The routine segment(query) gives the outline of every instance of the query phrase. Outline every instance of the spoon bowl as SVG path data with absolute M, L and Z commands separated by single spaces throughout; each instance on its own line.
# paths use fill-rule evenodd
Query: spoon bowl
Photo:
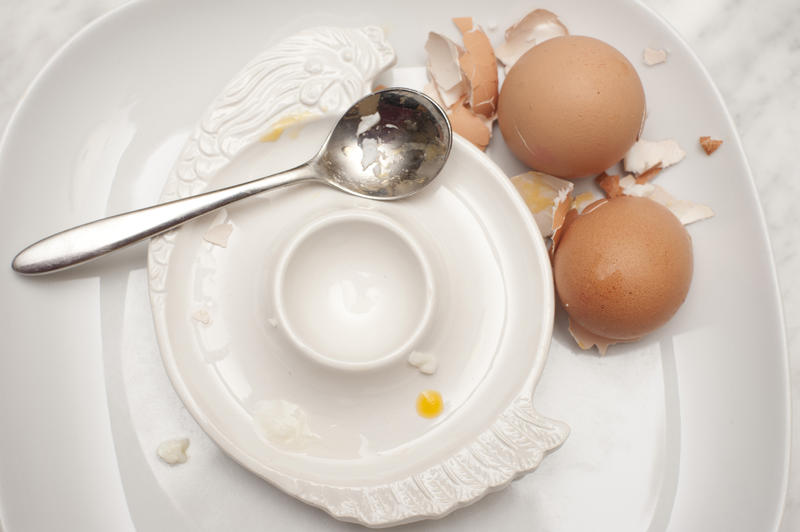
M 222 189 L 94 221 L 57 233 L 26 248 L 13 259 L 12 268 L 20 274 L 33 275 L 58 271 L 86 262 L 146 238 L 152 237 L 234 202 L 272 189 L 300 182 L 318 181 L 353 195 L 376 200 L 393 200 L 407 197 L 419 191 L 437 176 L 446 162 L 452 143 L 452 130 L 446 115 L 440 106 L 422 93 L 404 88 L 392 88 L 370 94 L 355 103 L 339 120 L 318 154 L 308 162 L 289 170 Z
M 319 168 L 318 175 L 326 178 L 329 184 L 351 194 L 372 199 L 393 200 L 410 196 L 432 181 L 440 171 L 448 157 L 452 141 L 452 133 L 443 110 L 434 102 L 420 93 L 406 89 L 387 89 L 367 96 L 352 106 L 337 123 L 315 161 Z

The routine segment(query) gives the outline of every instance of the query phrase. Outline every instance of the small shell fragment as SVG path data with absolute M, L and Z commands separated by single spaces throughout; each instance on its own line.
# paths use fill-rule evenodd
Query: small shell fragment
M 375 113 L 361 117 L 357 130 L 356 135 L 359 136 L 372 128 L 380 122 L 380 112 L 375 112 Z
M 187 438 L 181 438 L 163 441 L 158 447 L 157 452 L 158 456 L 166 463 L 173 466 L 187 462 L 188 458 L 186 451 L 190 444 L 190 440 Z
M 203 237 L 206 241 L 212 244 L 223 248 L 227 247 L 228 240 L 233 230 L 233 225 L 229 223 L 224 223 L 220 224 L 214 225 L 207 230 Z
M 666 62 L 667 56 L 667 51 L 662 49 L 655 49 L 647 47 L 643 52 L 643 61 L 647 66 L 652 66 Z
M 648 141 L 640 138 L 629 150 L 624 157 L 624 170 L 638 175 L 658 165 L 663 169 L 679 162 L 685 157 L 686 153 L 678 144 L 675 140 L 671 139 L 660 141 Z
M 568 211 L 572 205 L 571 196 L 575 185 L 570 181 L 565 180 L 536 171 L 530 171 L 510 178 L 512 183 L 520 194 L 531 212 L 543 237 L 550 237 L 563 223 Z
M 708 136 L 703 136 L 699 138 L 699 142 L 702 147 L 708 156 L 713 153 L 721 146 L 723 142 L 722 140 L 714 139 Z
M 503 64 L 507 73 L 520 57 L 533 47 L 551 38 L 569 34 L 567 29 L 554 13 L 544 9 L 535 9 L 526 15 L 518 22 L 507 29 L 505 33 L 505 42 L 496 48 L 496 56 Z
M 637 184 L 642 184 L 647 183 L 659 173 L 661 172 L 662 168 L 661 164 L 658 164 L 653 167 L 645 171 L 639 175 L 635 179 Z
M 619 184 L 620 180 L 619 175 L 608 175 L 605 171 L 595 178 L 596 184 L 603 190 L 607 198 L 613 198 L 624 194 Z
M 408 363 L 418 369 L 421 373 L 429 375 L 434 374 L 438 367 L 438 359 L 433 355 L 429 353 L 414 350 L 409 354 Z

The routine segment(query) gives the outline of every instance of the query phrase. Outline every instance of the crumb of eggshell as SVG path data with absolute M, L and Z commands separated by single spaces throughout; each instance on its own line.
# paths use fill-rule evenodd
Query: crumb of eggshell
M 212 244 L 223 248 L 227 247 L 228 240 L 233 230 L 233 225 L 229 223 L 220 224 L 211 226 L 206 232 L 203 237 L 206 241 Z
M 667 51 L 662 49 L 655 49 L 647 47 L 643 52 L 643 61 L 647 66 L 652 66 L 666 62 L 667 56 Z
M 713 153 L 722 145 L 723 141 L 718 139 L 713 139 L 708 136 L 703 136 L 699 138 L 699 142 L 703 149 L 707 155 L 711 155 Z
M 643 184 L 648 182 L 658 174 L 662 169 L 661 164 L 658 164 L 645 171 L 636 177 L 635 180 L 637 184 Z
M 505 33 L 505 41 L 495 49 L 496 56 L 503 64 L 507 73 L 520 57 L 533 47 L 547 40 L 555 37 L 569 34 L 567 29 L 554 13 L 544 9 L 534 9 L 516 23 L 507 29 Z
M 465 138 L 484 152 L 491 138 L 491 122 L 480 115 L 475 114 L 472 110 L 466 107 L 463 99 L 448 109 L 447 115 L 450 120 L 453 130 Z
M 639 175 L 652 168 L 657 165 L 660 165 L 662 169 L 675 164 L 681 161 L 685 157 L 686 153 L 675 140 L 669 139 L 658 141 L 651 141 L 640 139 L 628 150 L 624 157 L 624 170 Z
M 461 33 L 464 43 L 464 50 L 459 57 L 459 64 L 462 72 L 467 81 L 467 100 L 472 111 L 492 120 L 496 114 L 498 95 L 498 82 L 497 63 L 494 51 L 488 38 L 478 25 L 475 25 L 471 17 L 461 17 L 452 19 Z
M 608 175 L 605 171 L 595 178 L 596 184 L 603 190 L 607 198 L 613 198 L 624 194 L 619 184 L 620 176 L 618 175 Z
M 378 84 L 373 87 L 373 92 L 375 92 L 387 89 L 388 88 L 386 85 L 380 84 Z
M 163 441 L 158 447 L 157 452 L 158 456 L 166 463 L 172 466 L 179 464 L 185 463 L 188 459 L 186 452 L 191 441 L 187 438 L 180 438 Z

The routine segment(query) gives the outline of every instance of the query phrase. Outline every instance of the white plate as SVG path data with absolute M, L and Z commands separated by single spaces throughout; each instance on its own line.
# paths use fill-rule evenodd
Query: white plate
M 541 2 L 559 14 L 572 32 L 604 38 L 630 57 L 642 75 L 648 100 L 647 138 L 675 137 L 690 155 L 658 178 L 675 195 L 712 205 L 718 216 L 690 227 L 695 247 L 695 278 L 686 304 L 668 326 L 645 341 L 616 349 L 604 359 L 576 351 L 558 315 L 549 360 L 537 389 L 537 408 L 573 427 L 569 440 L 531 475 L 478 503 L 419 529 L 568 530 L 775 530 L 788 480 L 788 371 L 778 298 L 766 234 L 749 172 L 731 121 L 705 72 L 685 45 L 663 22 L 637 3 Z M 4 356 L 0 358 L 0 514 L 7 529 L 149 530 L 350 528 L 282 493 L 228 459 L 195 423 L 171 388 L 158 354 L 147 297 L 143 247 L 51 278 L 25 279 L 2 272 Z M 384 25 L 403 68 L 422 65 L 425 33 L 432 28 L 454 35 L 448 16 L 470 13 L 486 26 L 493 21 L 502 29 L 530 7 L 525 2 L 510 3 L 498 14 L 491 3 L 427 4 L 424 24 L 414 12 L 376 3 L 368 9 L 345 3 L 276 4 L 242 0 L 234 3 L 145 1 L 129 5 L 90 27 L 61 52 L 38 79 L 12 120 L 0 154 L 0 220 L 9 231 L 0 245 L 7 260 L 32 240 L 74 223 L 155 202 L 168 172 L 195 121 L 224 84 L 251 58 L 281 37 L 315 24 Z M 190 462 L 174 469 L 160 462 L 153 452 L 162 439 L 190 435 Z M 638 63 L 642 47 L 669 47 L 669 63 L 649 70 Z M 507 174 L 521 170 L 497 137 L 489 154 Z M 697 152 L 696 138 L 707 134 L 727 141 L 711 158 Z
M 553 320 L 553 288 L 549 256 L 529 212 L 506 176 L 484 154 L 457 136 L 447 163 L 432 185 L 413 197 L 399 202 L 368 201 L 321 186 L 297 186 L 267 194 L 152 240 L 149 256 L 150 293 L 158 338 L 167 371 L 185 405 L 208 434 L 237 461 L 289 493 L 341 518 L 377 527 L 441 516 L 476 500 L 538 466 L 545 453 L 562 444 L 568 432 L 566 425 L 542 418 L 533 410 L 532 392 L 546 360 Z M 200 119 L 167 181 L 162 201 L 239 182 L 246 176 L 265 175 L 303 163 L 319 149 L 336 120 L 357 98 L 370 92 L 375 77 L 395 60 L 378 27 L 347 29 L 323 27 L 295 34 L 251 60 L 226 86 Z M 288 436 L 277 433 L 263 413 L 280 407 L 299 408 L 303 420 Z M 436 419 L 422 419 L 415 410 L 416 395 L 431 387 L 442 394 L 446 408 Z M 433 376 L 423 375 L 406 362 L 412 350 L 437 357 L 439 369 Z M 203 236 L 220 225 L 231 231 L 225 242 L 209 243 Z M 307 117 L 294 126 L 280 129 L 297 117 Z

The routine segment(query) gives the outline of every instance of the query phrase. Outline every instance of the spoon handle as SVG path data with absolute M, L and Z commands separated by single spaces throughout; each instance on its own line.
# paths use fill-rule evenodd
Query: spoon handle
M 264 191 L 302 181 L 318 180 L 309 164 L 304 164 L 293 169 L 225 188 L 97 220 L 66 230 L 45 238 L 26 248 L 13 259 L 12 268 L 19 273 L 30 275 L 50 273 L 83 263 L 146 238 L 157 235 L 204 214 L 211 212 L 231 203 Z

